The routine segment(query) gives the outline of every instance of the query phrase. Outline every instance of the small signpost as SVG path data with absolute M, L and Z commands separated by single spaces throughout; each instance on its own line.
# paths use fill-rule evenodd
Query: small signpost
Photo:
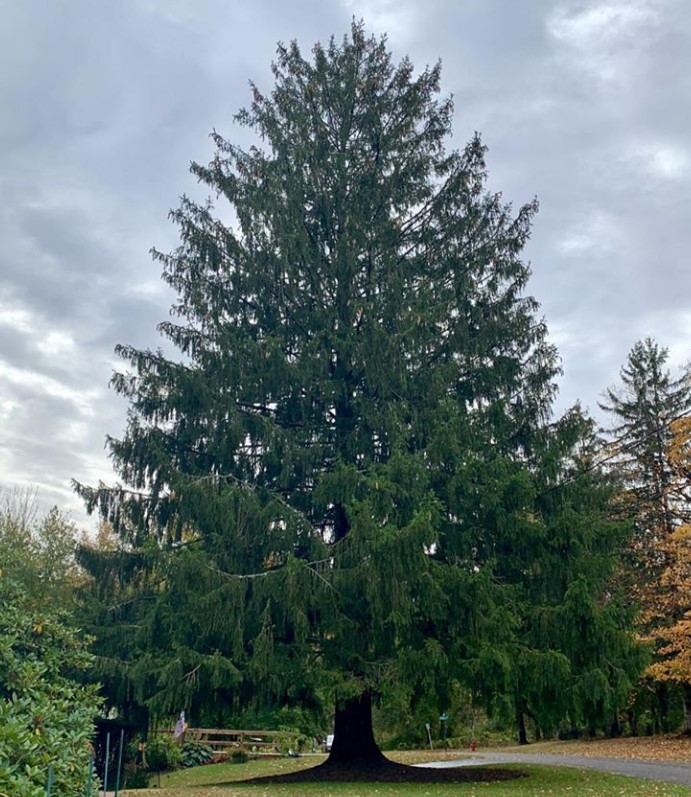
M 429 743 L 430 749 L 431 751 L 433 748 L 433 744 L 430 723 L 425 723 L 425 727 Z

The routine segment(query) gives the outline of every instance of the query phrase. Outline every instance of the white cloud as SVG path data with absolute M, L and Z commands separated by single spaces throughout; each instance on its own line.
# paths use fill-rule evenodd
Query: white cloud
M 691 154 L 689 150 L 673 143 L 655 142 L 645 143 L 637 142 L 629 145 L 624 159 L 635 162 L 637 167 L 641 167 L 652 177 L 665 180 L 683 180 L 687 178 L 691 168 Z
M 626 40 L 642 26 L 658 22 L 659 16 L 652 3 L 641 0 L 605 0 L 605 2 L 595 2 L 583 8 L 582 4 L 562 6 L 558 7 L 550 19 L 549 28 L 552 35 L 575 47 L 583 49 L 597 47 L 610 46 Z
M 0 304 L 0 324 L 8 326 L 21 332 L 30 334 L 35 331 L 35 322 L 32 315 L 25 308 L 12 307 L 5 304 Z
M 64 425 L 57 436 L 57 439 L 73 444 L 88 441 L 90 433 L 90 428 L 88 424 L 82 421 L 72 421 Z
M 651 171 L 663 177 L 678 179 L 684 177 L 688 171 L 689 165 L 691 161 L 687 152 L 667 148 L 663 148 L 654 152 L 651 161 Z
M 25 307 L 18 305 L 14 307 L 7 301 L 0 303 L 0 326 L 6 326 L 20 333 L 27 341 L 29 348 L 47 357 L 53 365 L 59 360 L 69 359 L 72 363 L 74 358 L 77 354 L 78 348 L 74 338 L 70 332 L 55 328 L 55 323 L 42 318 Z
M 559 5 L 547 20 L 547 31 L 560 48 L 560 52 L 576 69 L 604 82 L 631 83 L 636 71 L 638 53 L 645 48 L 655 34 L 661 20 L 660 7 L 664 0 L 602 0 L 585 5 L 571 2 Z
M 416 9 L 412 3 L 406 3 L 399 0 L 342 0 L 343 6 L 356 18 L 363 18 L 368 26 L 388 34 L 391 40 L 395 40 L 397 44 L 411 38 L 415 31 Z
M 160 279 L 148 280 L 136 282 L 130 286 L 127 290 L 128 295 L 145 296 L 153 297 L 164 296 L 170 292 L 168 286 Z
M 43 395 L 53 398 L 62 399 L 71 403 L 84 415 L 92 417 L 95 413 L 95 403 L 101 391 L 97 389 L 88 391 L 73 388 L 53 378 L 36 371 L 18 368 L 0 360 L 0 380 L 8 384 L 31 391 L 39 395 Z
M 53 356 L 68 356 L 76 353 L 76 345 L 74 340 L 69 333 L 58 331 L 50 331 L 45 336 L 40 338 L 36 344 L 36 348 L 43 354 Z
M 10 399 L 0 399 L 0 420 L 3 424 L 7 423 L 18 406 L 17 402 Z
M 691 366 L 691 348 L 688 343 L 691 339 L 691 310 L 677 316 L 673 332 L 667 340 L 670 355 L 669 361 L 672 368 L 682 368 Z
M 573 223 L 559 242 L 558 247 L 561 253 L 570 256 L 577 256 L 595 250 L 599 252 L 614 250 L 622 244 L 623 234 L 618 220 L 612 215 L 600 210 L 593 210 L 581 216 L 578 221 Z

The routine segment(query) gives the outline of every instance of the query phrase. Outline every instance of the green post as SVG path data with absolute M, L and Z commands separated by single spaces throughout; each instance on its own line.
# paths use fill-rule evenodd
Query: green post
M 446 746 L 448 727 L 448 723 L 449 717 L 445 711 L 439 718 L 442 730 L 442 742 L 444 746 Z
M 94 756 L 92 753 L 89 759 L 89 763 L 86 788 L 85 797 L 91 797 L 92 791 L 93 772 L 94 764 Z
M 122 761 L 123 752 L 124 736 L 124 729 L 121 729 L 119 748 L 117 769 L 116 776 L 115 797 L 118 797 L 120 785 L 120 780 Z
M 48 770 L 46 789 L 45 793 L 46 797 L 51 797 L 51 794 L 53 782 L 53 769 L 52 765 L 49 765 Z
M 106 746 L 105 766 L 104 775 L 104 780 L 103 789 L 104 795 L 107 791 L 108 777 L 109 762 L 110 750 L 110 731 L 107 735 Z

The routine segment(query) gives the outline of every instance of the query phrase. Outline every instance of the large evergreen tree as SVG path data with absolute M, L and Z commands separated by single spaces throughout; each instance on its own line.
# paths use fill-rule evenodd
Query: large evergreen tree
M 622 498 L 636 521 L 636 533 L 633 540 L 639 568 L 651 568 L 655 571 L 655 541 L 673 532 L 678 520 L 675 484 L 667 454 L 671 438 L 671 423 L 691 411 L 691 378 L 686 372 L 675 380 L 667 366 L 668 350 L 648 338 L 635 344 L 620 372 L 620 385 L 607 390 L 600 407 L 612 417 L 613 423 L 607 430 L 610 440 L 610 455 L 614 457 L 614 465 L 626 491 Z
M 463 486 L 464 505 L 456 505 L 455 512 L 472 523 L 470 539 L 488 548 L 475 558 L 476 567 L 492 577 L 494 608 L 483 621 L 490 626 L 478 639 L 461 627 L 454 654 L 467 672 L 464 681 L 483 694 L 490 708 L 516 715 L 519 742 L 526 743 L 530 726 L 537 737 L 563 732 L 574 733 L 617 730 L 619 715 L 646 660 L 630 631 L 633 614 L 612 582 L 621 549 L 630 531 L 630 524 L 610 516 L 614 484 L 599 468 L 594 423 L 576 407 L 542 431 L 534 461 L 528 468 L 520 458 L 498 457 L 487 451 L 482 461 L 459 469 L 454 481 Z M 504 470 L 504 477 L 487 476 L 488 467 Z
M 308 700 L 325 693 L 336 697 L 334 762 L 380 758 L 371 730 L 371 704 L 384 682 L 414 683 L 439 671 L 439 683 L 460 660 L 477 661 L 495 633 L 514 634 L 508 583 L 527 577 L 525 568 L 497 574 L 498 546 L 518 548 L 530 559 L 521 531 L 534 527 L 544 537 L 539 504 L 522 498 L 522 485 L 542 467 L 557 364 L 535 301 L 524 293 L 530 270 L 522 257 L 536 203 L 516 212 L 485 188 L 485 150 L 477 136 L 460 152 L 444 148 L 451 129 L 451 102 L 439 99 L 439 66 L 416 73 L 408 59 L 394 65 L 385 41 L 367 37 L 357 23 L 347 37 L 303 57 L 297 45 L 279 46 L 270 95 L 253 86 L 253 103 L 236 118 L 258 135 L 257 145 L 244 150 L 213 134 L 218 153 L 208 166 L 193 164 L 192 171 L 216 196 L 216 204 L 185 198 L 172 216 L 180 228 L 181 246 L 171 254 L 156 253 L 166 280 L 180 295 L 172 316 L 158 328 L 182 354 L 176 361 L 157 351 L 118 347 L 133 370 L 114 375 L 114 388 L 131 402 L 126 433 L 108 444 L 123 486 L 76 487 L 123 538 L 123 557 L 151 576 L 144 646 L 156 710 L 170 710 L 208 690 L 231 702 L 259 692 L 265 701 Z M 540 479 L 555 486 L 561 473 L 558 464 Z

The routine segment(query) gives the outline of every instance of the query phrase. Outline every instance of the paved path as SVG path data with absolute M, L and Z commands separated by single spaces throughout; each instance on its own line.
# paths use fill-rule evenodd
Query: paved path
M 568 766 L 589 769 L 676 784 L 691 786 L 691 763 L 650 761 L 610 758 L 596 758 L 588 756 L 520 753 L 488 753 L 473 754 L 457 760 L 433 762 L 419 766 L 439 768 L 466 766 L 481 764 L 530 763 L 554 766 Z

